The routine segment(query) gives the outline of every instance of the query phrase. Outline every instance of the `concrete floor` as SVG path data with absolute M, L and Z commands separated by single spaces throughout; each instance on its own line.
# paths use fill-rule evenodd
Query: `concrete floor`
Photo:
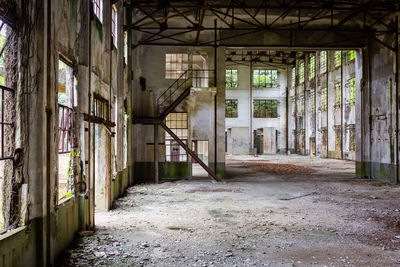
M 61 266 L 273 266 L 398 266 L 400 262 L 400 188 L 370 181 L 354 179 L 354 162 L 297 156 L 275 156 L 229 156 L 227 162 L 228 178 L 226 184 L 215 184 L 205 178 L 154 185 L 144 185 L 130 188 L 125 197 L 119 199 L 111 212 L 96 213 L 97 232 L 92 236 L 80 238 L 73 249 L 69 250 Z

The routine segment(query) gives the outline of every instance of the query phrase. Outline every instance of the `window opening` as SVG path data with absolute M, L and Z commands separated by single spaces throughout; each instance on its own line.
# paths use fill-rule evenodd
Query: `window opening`
M 237 118 L 238 116 L 238 100 L 236 99 L 226 99 L 225 112 L 225 117 L 228 118 Z
M 166 54 L 166 69 L 165 78 L 168 79 L 176 79 L 181 78 L 181 77 L 188 69 L 188 54 Z M 182 77 L 182 78 L 187 79 L 187 75 L 184 76 L 186 77 Z
M 277 85 L 278 75 L 278 71 L 276 70 L 253 70 L 253 87 L 258 88 L 269 88 L 276 87 Z
M 227 69 L 226 72 L 226 88 L 234 88 L 238 87 L 238 70 L 234 69 Z
M 253 100 L 253 116 L 256 118 L 277 118 L 278 116 L 278 100 L 257 99 Z
M 166 124 L 174 133 L 176 135 L 187 145 L 188 133 L 188 118 L 187 113 L 169 113 L 166 119 Z M 165 133 L 166 159 L 167 162 L 186 162 L 188 158 L 185 150 L 167 133 Z

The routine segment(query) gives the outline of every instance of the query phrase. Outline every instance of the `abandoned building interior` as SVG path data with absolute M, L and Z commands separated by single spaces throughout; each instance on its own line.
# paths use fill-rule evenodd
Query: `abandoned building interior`
M 400 213 L 399 116 L 400 108 L 399 87 L 400 3 L 396 0 L 176 0 L 0 0 L 0 266 L 368 266 L 398 266 L 400 257 Z

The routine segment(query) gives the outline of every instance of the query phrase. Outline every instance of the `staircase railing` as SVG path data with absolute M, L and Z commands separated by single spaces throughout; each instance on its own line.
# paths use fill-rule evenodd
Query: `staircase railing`
M 194 70 L 188 70 L 183 73 L 163 92 L 157 100 L 157 109 L 158 115 L 162 114 L 165 110 L 177 100 L 187 89 L 193 87 L 197 88 L 202 87 L 215 87 L 215 71 L 206 69 Z
M 179 76 L 179 78 L 174 81 L 160 96 L 157 100 L 157 108 L 158 114 L 161 114 L 165 108 L 166 108 L 172 104 L 176 98 L 188 88 L 191 87 L 191 79 L 189 70 L 187 70 Z

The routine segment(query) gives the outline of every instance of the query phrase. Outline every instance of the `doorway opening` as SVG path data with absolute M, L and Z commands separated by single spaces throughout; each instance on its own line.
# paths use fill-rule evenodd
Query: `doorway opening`
M 195 153 L 199 158 L 201 160 L 206 163 L 208 162 L 208 147 L 209 143 L 208 140 L 192 140 L 192 148 Z M 208 177 L 208 173 L 204 170 L 196 160 L 192 158 L 192 177 Z

